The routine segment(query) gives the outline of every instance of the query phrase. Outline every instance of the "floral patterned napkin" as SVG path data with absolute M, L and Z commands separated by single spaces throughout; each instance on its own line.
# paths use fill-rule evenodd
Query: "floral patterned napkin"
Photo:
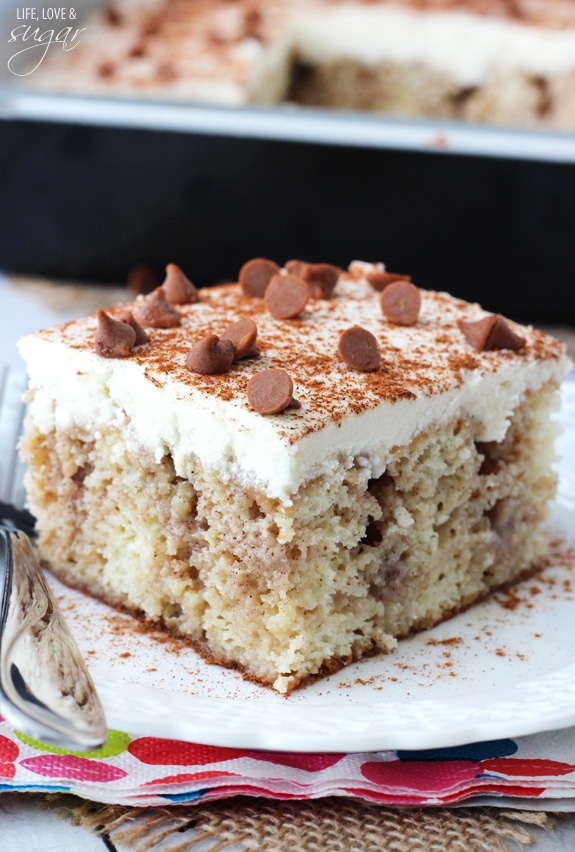
M 94 801 L 134 806 L 148 806 L 205 801 L 242 794 L 277 799 L 310 799 L 338 795 L 389 805 L 440 806 L 472 802 L 475 797 L 490 797 L 490 803 L 508 806 L 520 798 L 522 807 L 549 807 L 559 799 L 561 811 L 575 810 L 575 727 L 511 740 L 505 739 L 464 746 L 422 751 L 391 751 L 352 754 L 270 752 L 209 746 L 147 736 L 133 737 L 122 731 L 111 730 L 105 747 L 90 753 L 73 753 L 40 743 L 12 730 L 5 722 L 0 720 L 0 791 L 68 792 Z

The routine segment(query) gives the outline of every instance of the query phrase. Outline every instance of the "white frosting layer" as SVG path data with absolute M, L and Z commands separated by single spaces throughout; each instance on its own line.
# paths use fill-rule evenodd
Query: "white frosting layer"
M 184 319 L 175 344 L 172 330 L 151 330 L 151 342 L 126 359 L 106 359 L 93 353 L 94 317 L 24 338 L 19 346 L 29 368 L 32 415 L 41 430 L 64 429 L 76 424 L 93 433 L 103 424 L 117 425 L 131 442 L 151 453 L 157 461 L 170 453 L 178 474 L 184 476 L 192 456 L 217 469 L 221 478 L 239 476 L 243 482 L 263 487 L 269 495 L 288 502 L 303 482 L 334 467 L 343 457 L 359 457 L 374 478 L 384 473 L 390 449 L 408 443 L 415 435 L 458 416 L 477 421 L 476 441 L 501 440 L 513 411 L 528 389 L 535 390 L 552 378 L 558 382 L 571 366 L 558 343 L 531 329 L 520 329 L 529 341 L 525 351 L 475 353 L 456 327 L 457 317 L 476 318 L 483 315 L 478 306 L 466 304 L 442 294 L 423 292 L 423 305 L 418 324 L 411 328 L 396 327 L 383 319 L 375 293 L 365 281 L 340 280 L 334 299 L 310 302 L 301 320 L 280 322 L 260 310 L 261 300 L 237 299 L 237 285 L 203 291 L 201 304 L 182 308 Z M 247 302 L 253 303 L 263 349 L 261 358 L 239 362 L 226 376 L 200 377 L 183 367 L 187 348 L 208 329 L 223 330 Z M 249 375 L 275 365 L 290 371 L 301 407 L 265 417 L 249 408 L 244 390 Z M 379 339 L 383 363 L 379 376 L 352 371 L 339 360 L 335 352 L 340 331 L 356 323 L 370 329 Z M 317 358 L 321 368 L 311 378 L 309 365 Z M 464 360 L 471 356 L 477 366 L 467 369 Z M 305 354 L 298 361 L 296 347 L 299 341 Z M 172 367 L 166 363 L 168 342 Z
M 343 58 L 355 59 L 367 65 L 375 65 L 385 62 L 426 65 L 443 72 L 462 87 L 482 85 L 496 72 L 517 69 L 533 75 L 553 75 L 575 70 L 575 30 L 554 30 L 531 26 L 504 19 L 470 14 L 465 12 L 426 13 L 403 8 L 349 5 L 296 19 L 264 60 L 263 66 L 255 71 L 253 85 L 256 90 L 272 67 L 280 73 L 291 55 L 312 65 Z

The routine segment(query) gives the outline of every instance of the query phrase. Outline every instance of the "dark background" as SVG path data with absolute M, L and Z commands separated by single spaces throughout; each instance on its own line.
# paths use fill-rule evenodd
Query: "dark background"
M 292 257 L 347 265 L 351 259 L 383 260 L 389 270 L 410 273 L 417 286 L 443 290 L 524 321 L 575 323 L 575 165 L 454 155 L 440 152 L 421 153 L 209 136 L 187 133 L 5 120 L 0 122 L 0 196 L 3 202 L 0 235 L 0 269 L 10 272 L 95 282 L 123 283 L 134 264 L 148 263 L 161 275 L 167 262 L 177 262 L 198 286 L 236 278 L 240 266 L 252 256 L 268 256 L 281 263 Z

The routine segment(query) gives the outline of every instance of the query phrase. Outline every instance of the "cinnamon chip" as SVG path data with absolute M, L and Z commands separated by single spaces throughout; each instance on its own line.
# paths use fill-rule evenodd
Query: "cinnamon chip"
M 180 267 L 173 263 L 169 263 L 166 267 L 166 277 L 162 285 L 165 294 L 168 301 L 172 304 L 185 304 L 196 303 L 200 299 L 196 288 L 183 272 Z
M 122 25 L 124 19 L 122 14 L 118 8 L 115 5 L 110 4 L 103 6 L 102 10 L 106 23 L 112 27 L 118 27 Z
M 116 67 L 113 62 L 106 61 L 99 64 L 96 70 L 97 75 L 103 79 L 108 79 L 114 77 L 116 73 Z
M 378 344 L 374 335 L 368 330 L 356 325 L 344 330 L 340 336 L 338 346 L 338 353 L 347 364 L 355 369 L 362 371 L 376 371 L 380 365 L 380 358 Z
M 468 343 L 480 351 L 502 349 L 519 350 L 526 345 L 526 339 L 515 333 L 504 318 L 497 313 L 476 321 L 459 320 L 458 325 Z
M 148 19 L 143 22 L 141 29 L 141 35 L 144 37 L 149 37 L 157 35 L 160 32 L 162 23 L 160 13 L 153 13 L 149 15 Z
M 339 268 L 330 264 L 321 263 L 319 264 L 307 264 L 302 276 L 304 281 L 307 283 L 312 298 L 321 299 L 329 299 L 331 296 L 342 270 Z
M 411 281 L 411 276 L 406 274 L 386 272 L 376 270 L 366 273 L 366 279 L 375 291 L 383 291 L 388 285 L 401 280 Z
M 136 341 L 136 332 L 131 326 L 124 322 L 111 317 L 101 308 L 97 312 L 98 326 L 94 341 L 94 350 L 100 356 L 108 358 L 127 357 Z
M 247 393 L 249 404 L 257 411 L 262 414 L 276 414 L 293 404 L 293 383 L 291 378 L 284 370 L 275 368 L 264 370 L 253 375 L 250 379 L 247 386 Z
M 221 336 L 221 340 L 228 340 L 232 342 L 235 351 L 234 360 L 236 362 L 242 359 L 258 357 L 260 353 L 256 344 L 257 334 L 257 327 L 254 321 L 250 319 L 242 319 L 227 328 Z
M 243 27 L 240 36 L 242 38 L 252 38 L 260 40 L 263 38 L 263 32 L 262 28 L 263 24 L 263 17 L 260 8 L 255 4 L 250 4 L 244 11 Z
M 301 260 L 295 259 L 291 259 L 285 263 L 284 268 L 287 273 L 294 275 L 298 277 L 303 278 L 305 273 L 306 268 L 310 265 L 306 262 Z
M 309 298 L 309 292 L 307 284 L 299 277 L 292 275 L 282 275 L 278 274 L 271 279 L 265 292 L 265 304 L 268 311 L 277 319 L 289 319 L 298 316 L 304 308 Z
M 186 357 L 186 365 L 192 372 L 204 375 L 214 375 L 227 372 L 233 362 L 235 351 L 233 343 L 229 340 L 221 339 L 215 334 L 209 334 L 192 346 Z
M 120 321 L 127 324 L 135 331 L 136 335 L 134 346 L 139 346 L 149 342 L 149 336 L 139 323 L 135 319 L 133 315 L 130 311 L 125 311 L 117 317 Z
M 141 301 L 134 311 L 134 316 L 136 320 L 146 327 L 159 328 L 169 328 L 177 326 L 181 323 L 180 316 L 178 312 L 168 301 L 162 287 L 158 287 Z
M 152 267 L 145 264 L 139 264 L 131 269 L 128 274 L 127 281 L 127 286 L 129 291 L 133 296 L 142 295 L 147 295 L 155 289 L 160 283 L 158 276 Z
M 417 287 L 407 280 L 401 280 L 389 284 L 382 292 L 380 298 L 381 309 L 388 320 L 393 323 L 406 326 L 414 325 L 417 321 L 421 305 L 421 296 Z
M 243 265 L 239 274 L 239 283 L 245 295 L 252 297 L 263 297 L 267 287 L 272 277 L 278 274 L 280 270 L 278 265 L 273 261 L 263 258 L 254 258 Z
M 130 48 L 127 54 L 128 58 L 139 58 L 145 56 L 148 50 L 147 44 L 143 41 L 138 41 Z
M 175 68 L 171 63 L 167 62 L 163 62 L 158 65 L 156 69 L 156 81 L 161 82 L 171 82 L 177 79 L 177 72 Z

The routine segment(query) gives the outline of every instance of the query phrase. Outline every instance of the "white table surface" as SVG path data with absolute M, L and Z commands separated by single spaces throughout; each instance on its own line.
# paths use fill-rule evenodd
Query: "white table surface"
M 72 825 L 62 817 L 40 806 L 34 798 L 8 793 L 0 793 L 0 852 L 75 852 L 103 852 L 111 848 L 105 841 L 84 828 Z M 89 304 L 67 287 L 61 288 L 65 298 L 48 301 L 40 298 L 34 286 L 15 287 L 0 273 L 0 365 L 8 364 L 12 369 L 23 370 L 24 366 L 16 349 L 16 340 L 25 333 L 73 318 L 80 313 L 94 311 L 93 305 L 82 311 L 82 306 Z M 562 820 L 552 831 L 532 830 L 537 842 L 529 848 L 539 852 L 573 852 L 575 848 L 575 813 Z M 128 852 L 128 848 L 117 845 L 118 852 Z M 158 852 L 171 843 L 169 843 L 155 846 Z M 193 852 L 202 852 L 205 847 L 202 843 Z M 119 291 L 110 291 L 110 302 Z M 235 852 L 230 846 L 229 852 Z

